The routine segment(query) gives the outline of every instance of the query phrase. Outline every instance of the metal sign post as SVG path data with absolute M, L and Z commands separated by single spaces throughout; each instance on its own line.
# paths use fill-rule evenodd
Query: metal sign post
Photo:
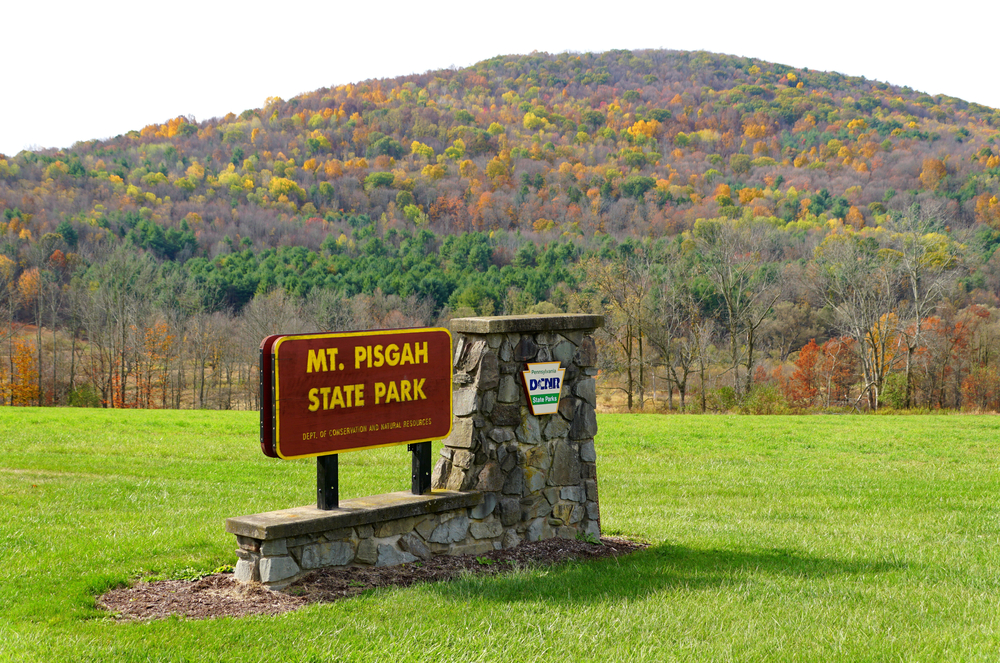
M 432 443 L 426 442 L 409 444 L 407 448 L 412 454 L 411 492 L 416 495 L 421 495 L 429 491 L 431 487 Z
M 317 456 L 317 508 L 321 510 L 330 510 L 339 508 L 339 483 L 338 470 L 339 463 L 337 454 Z

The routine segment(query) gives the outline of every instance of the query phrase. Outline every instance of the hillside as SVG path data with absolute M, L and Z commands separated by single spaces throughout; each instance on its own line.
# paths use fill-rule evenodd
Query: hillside
M 945 199 L 954 225 L 1000 221 L 1000 207 L 994 204 L 1000 155 L 996 140 L 1000 111 L 948 97 L 936 97 L 874 81 L 701 52 L 614 51 L 605 53 L 497 57 L 466 68 L 322 89 L 290 100 L 268 99 L 264 107 L 195 124 L 180 117 L 108 140 L 76 144 L 71 150 L 20 154 L 0 161 L 0 208 L 5 209 L 8 243 L 25 228 L 36 238 L 68 221 L 85 240 L 111 232 L 119 236 L 142 220 L 168 231 L 191 231 L 197 243 L 178 237 L 148 241 L 168 258 L 225 251 L 224 238 L 258 248 L 290 243 L 316 249 L 341 212 L 364 214 L 397 228 L 424 226 L 441 233 L 475 229 L 554 232 L 566 237 L 606 234 L 660 237 L 689 229 L 697 218 L 743 215 L 770 216 L 809 227 L 836 216 L 857 226 L 876 224 L 897 193 Z M 161 233 L 145 224 L 145 234 Z

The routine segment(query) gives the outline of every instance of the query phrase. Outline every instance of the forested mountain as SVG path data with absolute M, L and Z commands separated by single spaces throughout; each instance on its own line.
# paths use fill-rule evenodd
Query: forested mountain
M 85 385 L 105 405 L 206 405 L 214 383 L 217 407 L 250 404 L 251 372 L 239 358 L 276 325 L 339 328 L 430 322 L 457 311 L 487 313 L 604 308 L 610 315 L 607 351 L 609 381 L 643 402 L 653 370 L 673 390 L 697 392 L 706 408 L 709 391 L 728 384 L 739 401 L 770 380 L 798 405 L 863 398 L 874 406 L 899 373 L 904 375 L 902 405 L 962 406 L 972 398 L 962 385 L 975 370 L 993 370 L 992 342 L 969 334 L 991 331 L 1000 282 L 993 253 L 1000 240 L 998 109 L 859 78 L 704 52 L 615 51 L 600 53 L 494 57 L 470 67 L 327 88 L 208 121 L 180 117 L 106 140 L 0 158 L 0 279 L 4 280 L 5 368 L 1 375 L 5 402 L 66 402 Z M 824 386 L 791 365 L 812 337 L 853 355 L 857 365 Z M 179 339 L 208 338 L 208 326 L 236 325 L 269 307 L 285 313 L 250 326 L 229 370 L 212 342 L 197 350 Z M 951 352 L 966 351 L 961 370 L 950 354 L 917 385 L 916 367 L 928 365 L 929 322 L 952 327 Z M 884 302 L 862 316 L 848 305 L 864 294 L 849 272 L 872 283 L 882 274 Z M 982 408 L 1000 398 L 999 392 L 978 397 Z M 25 323 L 33 323 L 33 342 L 23 335 Z

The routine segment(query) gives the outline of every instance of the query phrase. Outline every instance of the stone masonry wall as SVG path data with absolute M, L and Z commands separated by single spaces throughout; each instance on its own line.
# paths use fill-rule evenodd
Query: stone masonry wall
M 595 452 L 596 348 L 591 333 L 604 322 L 599 315 L 559 315 L 453 319 L 452 323 L 454 358 L 453 427 L 432 474 L 432 493 L 419 496 L 404 492 L 341 501 L 340 508 L 328 511 L 304 507 L 227 519 L 226 530 L 236 535 L 239 546 L 235 577 L 242 582 L 256 581 L 277 590 L 314 569 L 330 566 L 380 566 L 404 563 L 439 554 L 478 554 L 492 549 L 514 547 L 522 541 L 556 537 L 601 536 Z M 531 415 L 521 375 L 528 362 L 559 361 L 565 372 L 557 414 Z
M 595 442 L 596 426 L 596 347 L 590 333 L 603 321 L 597 316 L 512 316 L 497 318 L 473 318 L 452 321 L 455 360 L 453 428 L 432 475 L 433 488 L 462 491 L 475 490 L 484 494 L 483 512 L 502 528 L 502 542 L 506 548 L 524 539 L 537 540 L 557 536 L 573 538 L 579 533 L 600 537 Z M 566 369 L 557 414 L 536 416 L 531 413 L 521 375 L 528 362 L 558 361 Z

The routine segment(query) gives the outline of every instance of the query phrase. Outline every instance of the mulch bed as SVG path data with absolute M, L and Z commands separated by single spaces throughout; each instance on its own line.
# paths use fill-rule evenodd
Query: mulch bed
M 644 548 L 645 544 L 605 536 L 598 545 L 577 540 L 553 539 L 536 542 L 525 542 L 512 549 L 491 551 L 480 555 L 436 556 L 428 560 L 389 567 L 342 567 L 316 570 L 279 592 L 267 589 L 258 584 L 237 583 L 231 574 L 214 574 L 195 581 L 173 580 L 137 583 L 133 587 L 116 588 L 98 598 L 97 605 L 125 622 L 160 619 L 176 614 L 191 619 L 256 615 L 274 615 L 297 609 L 311 603 L 336 601 L 378 587 L 406 587 L 415 583 L 448 581 L 464 574 L 496 575 L 518 569 L 552 565 L 575 559 L 586 560 L 620 556 Z

